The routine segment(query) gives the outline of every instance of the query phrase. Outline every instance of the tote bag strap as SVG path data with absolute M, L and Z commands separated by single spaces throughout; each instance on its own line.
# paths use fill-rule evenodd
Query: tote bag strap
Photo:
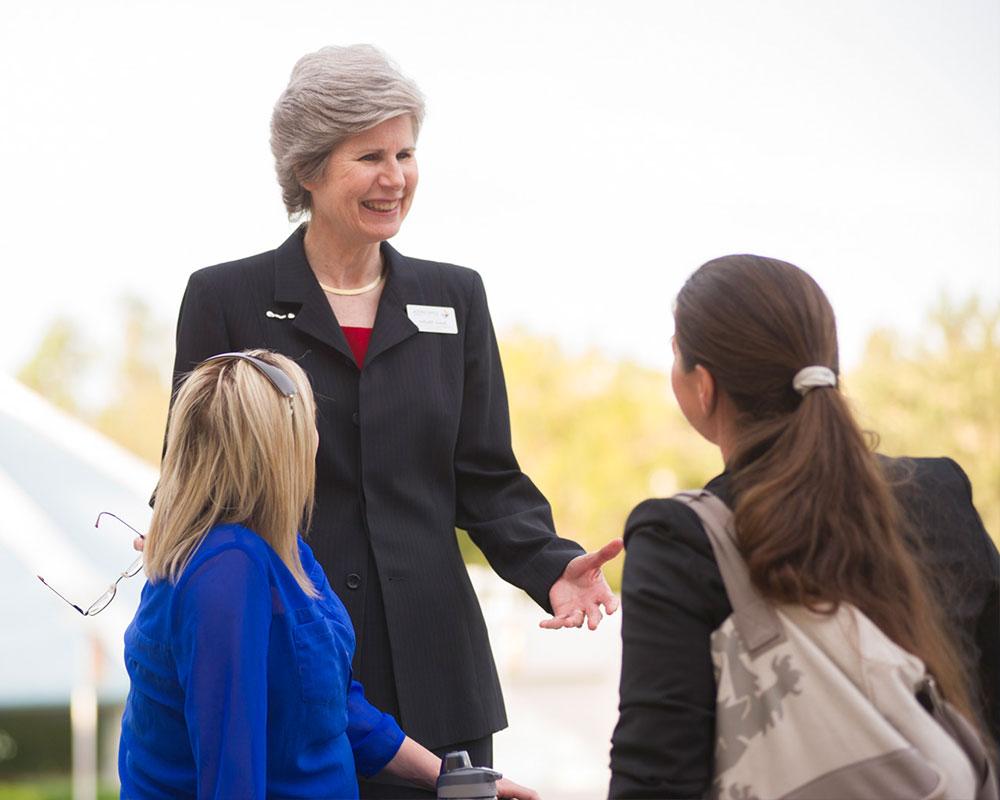
M 785 640 L 784 628 L 773 607 L 753 588 L 746 564 L 737 547 L 731 511 L 717 496 L 706 490 L 680 492 L 673 498 L 689 506 L 699 517 L 712 547 L 733 612 L 734 625 L 749 656 L 755 658 Z
M 968 720 L 940 695 L 933 678 L 927 676 L 920 688 L 920 692 L 930 703 L 932 716 L 961 748 L 969 759 L 977 776 L 979 784 L 974 800 L 1000 800 L 1000 786 L 994 764 L 983 740 Z

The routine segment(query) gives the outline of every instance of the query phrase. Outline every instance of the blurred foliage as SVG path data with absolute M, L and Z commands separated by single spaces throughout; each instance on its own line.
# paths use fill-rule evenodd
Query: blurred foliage
M 95 416 L 94 425 L 100 431 L 151 463 L 158 465 L 162 453 L 163 439 L 169 404 L 169 381 L 167 377 L 172 359 L 163 328 L 153 321 L 147 307 L 137 299 L 126 299 L 121 353 L 115 372 L 114 383 L 115 389 L 108 401 Z
M 0 800 L 72 800 L 72 779 L 62 776 L 43 777 L 21 780 L 14 782 L 0 782 Z M 119 791 L 116 787 L 102 786 L 98 789 L 98 800 L 114 800 L 119 797 Z
M 127 297 L 119 301 L 123 326 L 116 350 L 99 354 L 70 320 L 59 318 L 51 324 L 34 354 L 16 374 L 20 381 L 149 462 L 159 465 L 169 399 L 170 342 L 165 326 L 153 318 L 147 306 L 140 300 Z M 95 408 L 86 401 L 88 386 L 99 399 Z
M 571 356 L 552 341 L 516 331 L 504 338 L 501 347 L 510 398 L 514 445 L 522 466 L 552 502 L 558 530 L 591 550 L 621 532 L 628 511 L 642 499 L 702 485 L 722 469 L 718 452 L 689 429 L 672 397 L 668 375 L 593 352 Z M 922 336 L 916 342 L 884 329 L 870 335 L 861 364 L 844 379 L 863 425 L 881 435 L 880 451 L 891 455 L 952 456 L 967 472 L 972 480 L 976 505 L 995 541 L 1000 530 L 1000 305 L 989 307 L 974 298 L 958 304 L 944 300 L 930 314 Z M 607 571 L 614 585 L 619 581 L 621 560 Z M 463 542 L 466 553 L 474 548 Z
M 668 496 L 679 490 L 699 487 L 723 468 L 718 451 L 704 441 L 689 427 L 672 397 L 667 374 L 591 351 L 577 355 L 569 354 L 551 339 L 541 339 L 522 331 L 513 331 L 500 343 L 509 394 L 514 444 L 521 466 L 550 500 L 559 532 L 591 550 L 622 534 L 627 515 L 638 502 L 651 496 Z M 618 587 L 622 563 L 620 557 L 605 570 L 613 586 Z
M 51 323 L 33 356 L 18 370 L 17 377 L 22 383 L 44 396 L 60 408 L 77 415 L 80 409 L 78 394 L 81 380 L 93 362 L 93 354 L 89 352 L 78 329 L 70 319 L 61 316 Z
M 0 800 L 14 798 L 54 800 L 71 797 L 71 719 L 68 705 L 16 705 L 0 708 Z M 114 783 L 117 772 L 117 741 L 123 707 L 119 702 L 101 702 L 98 711 L 98 751 L 99 779 L 108 784 Z M 100 797 L 118 796 L 116 790 L 110 784 L 99 790 Z
M 958 303 L 944 298 L 931 313 L 923 336 L 917 341 L 906 339 L 888 329 L 876 331 L 869 337 L 861 365 L 845 378 L 845 391 L 853 400 L 861 422 L 881 437 L 880 451 L 890 455 L 949 456 L 957 461 L 971 478 L 976 506 L 994 540 L 1000 542 L 1000 332 L 1000 304 L 985 305 L 977 297 Z
M 700 486 L 721 470 L 720 455 L 687 426 L 671 394 L 668 374 L 592 351 L 572 354 L 552 340 L 515 329 L 502 338 L 501 347 L 509 394 L 514 445 L 523 469 L 550 499 L 558 530 L 590 550 L 621 534 L 629 509 L 648 496 L 667 496 L 680 489 Z M 903 337 L 886 328 L 871 334 L 861 364 L 843 381 L 864 425 L 881 435 L 881 451 L 894 455 L 950 455 L 962 465 L 972 480 L 977 506 L 994 538 L 1000 533 L 1000 386 L 1000 307 L 972 299 L 959 304 L 944 300 L 932 311 L 920 340 Z M 120 351 L 102 404 L 95 410 L 81 410 L 74 402 L 75 390 L 94 361 L 67 320 L 56 320 L 20 374 L 22 380 L 155 465 L 159 460 L 168 401 L 169 337 L 141 302 L 125 300 Z M 468 560 L 482 560 L 477 550 L 462 532 L 459 541 Z M 622 559 L 610 567 L 609 579 L 617 586 Z

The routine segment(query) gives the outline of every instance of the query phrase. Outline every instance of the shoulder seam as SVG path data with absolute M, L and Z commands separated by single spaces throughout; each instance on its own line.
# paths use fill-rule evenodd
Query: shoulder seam
M 242 552 L 254 566 L 263 578 L 267 579 L 269 574 L 266 566 L 257 553 L 243 542 L 233 541 L 217 545 L 205 553 L 198 553 L 187 566 L 176 587 L 179 592 L 188 581 L 192 578 L 193 574 L 213 558 L 227 551 L 233 550 Z

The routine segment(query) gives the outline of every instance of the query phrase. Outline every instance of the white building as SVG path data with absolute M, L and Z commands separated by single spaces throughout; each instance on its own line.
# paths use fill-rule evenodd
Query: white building
M 8 376 L 0 375 L 0 651 L 0 709 L 43 705 L 72 706 L 76 798 L 92 797 L 96 701 L 121 703 L 128 685 L 122 657 L 122 635 L 137 605 L 143 576 L 120 581 L 116 599 L 100 615 L 84 617 L 41 584 L 38 575 L 79 607 L 87 608 L 137 556 L 132 547 L 133 533 L 113 519 L 103 518 L 99 528 L 94 526 L 99 511 L 110 511 L 143 531 L 149 520 L 148 498 L 157 478 L 155 469 L 98 434 Z M 0 759 L 16 759 L 18 743 L 7 736 L 0 750 Z M 109 763 L 105 770 L 112 780 L 115 774 Z

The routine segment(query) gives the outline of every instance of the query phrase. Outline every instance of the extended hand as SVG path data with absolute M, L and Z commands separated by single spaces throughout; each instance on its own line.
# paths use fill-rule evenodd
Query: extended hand
M 613 614 L 618 607 L 620 601 L 611 591 L 602 573 L 602 566 L 620 553 L 623 548 L 623 540 L 619 538 L 612 540 L 597 551 L 579 556 L 569 562 L 561 577 L 551 587 L 549 597 L 553 612 L 552 617 L 540 623 L 540 627 L 550 629 L 569 627 L 581 627 L 585 619 L 590 630 L 595 630 L 603 617 L 600 608 L 603 604 L 606 614 Z

